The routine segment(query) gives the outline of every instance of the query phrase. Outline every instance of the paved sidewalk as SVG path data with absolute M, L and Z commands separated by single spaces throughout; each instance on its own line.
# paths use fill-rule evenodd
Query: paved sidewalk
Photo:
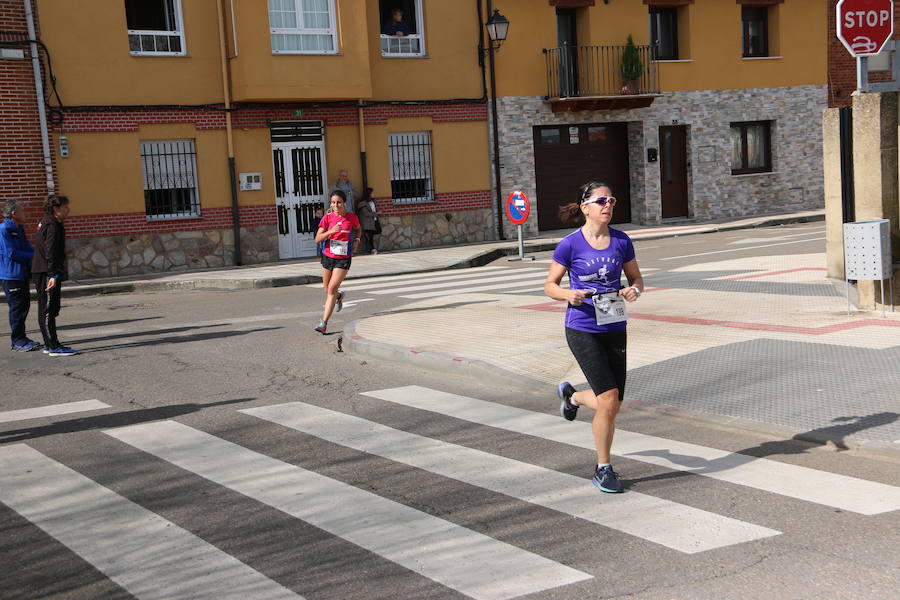
M 206 289 L 248 289 L 299 285 L 321 282 L 321 269 L 318 259 L 311 259 L 216 269 L 189 270 L 158 274 L 66 282 L 63 287 L 63 297 L 143 291 Z M 487 264 L 500 257 L 519 253 L 516 239 L 502 242 L 492 242 L 390 252 L 355 257 L 348 279 L 471 267 Z M 653 239 L 791 223 L 824 220 L 824 211 L 820 210 L 737 219 L 655 226 L 616 225 L 635 239 Z M 544 232 L 538 237 L 526 240 L 526 253 L 552 250 L 561 238 L 571 231 Z

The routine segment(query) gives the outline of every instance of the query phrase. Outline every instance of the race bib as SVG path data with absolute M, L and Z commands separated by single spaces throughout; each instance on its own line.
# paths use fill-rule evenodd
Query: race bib
M 593 302 L 597 325 L 603 325 L 625 321 L 627 320 L 627 310 L 625 298 L 618 295 L 618 291 L 599 295 L 593 297 Z
M 349 252 L 349 242 L 347 241 L 329 240 L 329 249 L 332 254 L 340 256 L 347 256 Z

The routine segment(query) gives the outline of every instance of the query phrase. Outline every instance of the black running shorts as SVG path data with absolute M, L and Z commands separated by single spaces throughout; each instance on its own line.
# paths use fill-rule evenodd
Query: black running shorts
M 351 260 L 352 259 L 348 258 L 337 259 L 323 255 L 321 261 L 322 267 L 327 270 L 340 269 L 350 270 Z
M 568 345 L 586 378 L 594 394 L 599 395 L 612 389 L 618 389 L 619 393 L 618 400 L 623 401 L 626 377 L 626 357 L 627 337 L 626 330 L 601 333 L 591 333 L 566 327 L 565 332 Z

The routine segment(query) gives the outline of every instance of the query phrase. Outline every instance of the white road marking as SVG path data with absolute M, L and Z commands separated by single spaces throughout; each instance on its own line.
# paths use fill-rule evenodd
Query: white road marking
M 732 245 L 777 241 L 810 236 L 815 235 L 821 236 L 822 232 L 817 230 L 805 233 L 765 237 L 749 238 L 742 238 L 727 244 Z
M 261 454 L 174 421 L 165 421 L 104 431 L 110 436 L 223 486 L 280 510 L 455 590 L 480 600 L 502 600 L 592 578 L 585 573 L 355 487 Z
M 893 486 L 842 475 L 687 443 L 617 429 L 613 449 L 613 454 L 675 470 L 683 471 L 806 501 L 866 515 L 871 515 L 900 509 L 900 487 Z M 363 393 L 368 396 L 481 424 L 584 448 L 594 449 L 590 423 L 581 421 L 567 422 L 558 417 L 457 395 L 418 386 L 408 386 Z
M 366 289 L 372 287 L 387 287 L 391 285 L 402 285 L 411 280 L 417 281 L 422 280 L 437 280 L 470 277 L 482 272 L 511 271 L 513 268 L 497 266 L 485 266 L 459 270 L 445 270 L 389 276 L 369 277 L 354 279 L 345 279 L 340 286 L 349 289 Z M 323 288 L 323 283 L 317 283 L 306 286 L 316 288 Z
M 49 405 L 26 409 L 22 409 L 0 412 L 0 423 L 19 421 L 23 420 L 57 416 L 79 412 L 92 411 L 111 407 L 97 399 Z
M 385 289 L 369 289 L 370 294 L 401 294 L 412 291 L 442 289 L 457 287 L 467 288 L 471 284 L 481 283 L 486 281 L 497 282 L 505 282 L 526 279 L 530 279 L 543 282 L 545 274 L 545 269 L 517 269 L 512 273 L 505 273 L 500 275 L 492 274 L 487 274 L 483 276 L 474 277 L 470 275 L 469 279 L 435 283 L 429 282 L 417 282 L 406 287 Z
M 216 600 L 227 599 L 293 599 L 302 598 L 243 563 L 189 532 L 23 444 L 14 444 L 0 449 L 0 501 L 58 540 L 139 600 L 183 598 Z
M 508 458 L 398 430 L 357 417 L 302 403 L 296 402 L 238 411 L 353 449 L 382 457 L 574 516 L 687 553 L 693 553 L 781 534 L 774 530 L 640 493 L 600 494 L 586 478 L 573 476 Z
M 792 244 L 803 243 L 820 239 L 824 241 L 824 237 L 823 237 L 804 240 L 799 240 L 770 244 L 766 244 L 754 246 L 715 251 L 686 255 L 667 257 L 661 258 L 657 260 L 671 260 L 716 254 L 734 252 L 740 252 L 754 249 Z

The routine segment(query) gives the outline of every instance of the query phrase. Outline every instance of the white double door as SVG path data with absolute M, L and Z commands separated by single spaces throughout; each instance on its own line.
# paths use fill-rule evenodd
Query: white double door
M 324 210 L 327 197 L 326 173 L 323 141 L 315 142 L 285 142 L 272 144 L 278 230 L 279 257 L 285 259 L 316 256 L 315 234 L 317 229 L 316 224 L 315 211 L 318 207 Z

